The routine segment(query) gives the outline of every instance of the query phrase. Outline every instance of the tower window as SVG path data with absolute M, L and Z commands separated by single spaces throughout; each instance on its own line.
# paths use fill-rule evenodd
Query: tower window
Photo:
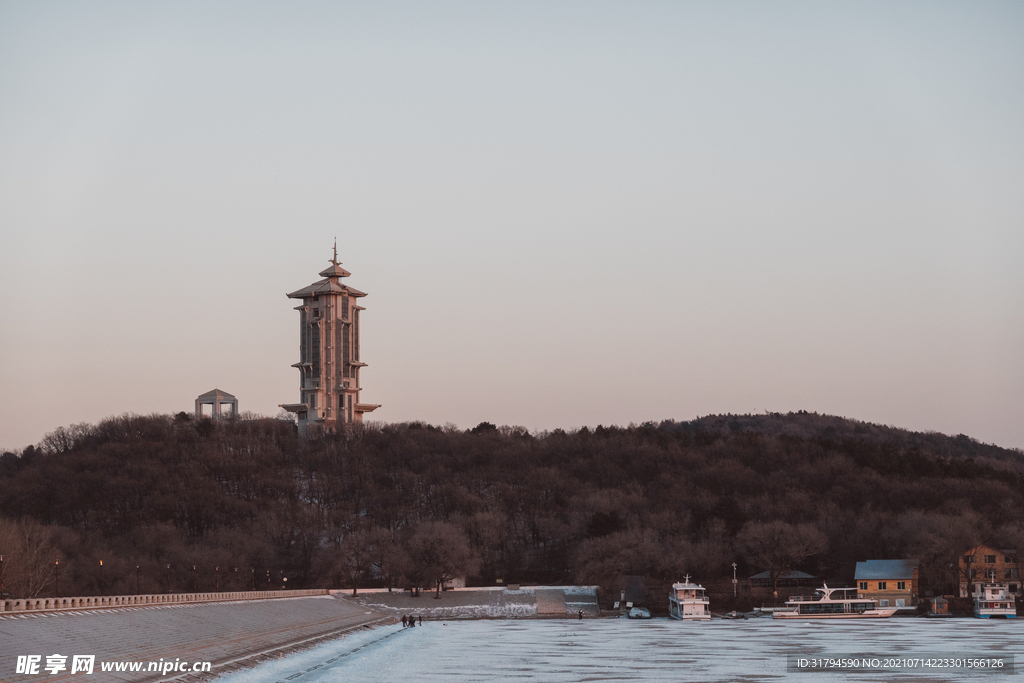
M 350 377 L 350 368 L 349 364 L 351 351 L 350 344 L 349 324 L 344 324 L 342 334 L 342 376 L 347 378 Z
M 320 327 L 317 323 L 310 326 L 311 338 L 311 358 L 313 375 L 318 377 L 320 372 Z

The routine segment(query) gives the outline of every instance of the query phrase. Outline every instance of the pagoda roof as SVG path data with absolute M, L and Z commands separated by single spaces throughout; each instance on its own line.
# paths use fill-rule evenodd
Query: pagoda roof
M 353 297 L 365 297 L 366 293 L 360 291 L 340 283 L 333 277 L 329 277 L 313 283 L 299 290 L 287 294 L 287 298 L 296 298 L 300 299 L 325 294 L 347 294 Z
M 348 277 L 352 274 L 343 268 L 336 262 L 332 261 L 332 265 L 328 268 L 318 274 L 325 278 L 336 277 L 340 278 L 344 277 Z
M 337 245 L 335 240 L 333 258 L 329 260 L 330 266 L 318 274 L 325 278 L 294 292 L 287 294 L 287 298 L 296 298 L 303 299 L 309 297 L 321 295 L 333 295 L 346 294 L 353 297 L 363 297 L 367 294 L 338 282 L 340 278 L 349 277 L 352 273 L 342 268 L 337 259 Z

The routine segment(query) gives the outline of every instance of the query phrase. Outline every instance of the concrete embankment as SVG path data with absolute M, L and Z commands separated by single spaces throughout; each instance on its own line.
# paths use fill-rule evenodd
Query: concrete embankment
M 112 662 L 211 662 L 214 675 L 261 653 L 292 648 L 382 620 L 391 621 L 390 617 L 365 606 L 331 596 L 319 596 L 197 604 L 135 606 L 110 609 L 0 615 L 0 682 L 6 683 L 39 680 L 41 674 L 47 681 L 78 680 L 81 674 L 71 674 L 73 655 L 95 655 L 94 674 L 82 680 L 142 682 L 172 678 L 174 673 L 161 676 L 143 668 L 141 672 L 101 672 L 101 662 Z M 16 673 L 18 656 L 41 655 L 36 675 Z M 66 656 L 65 669 L 54 675 L 46 670 L 47 658 L 55 654 Z
M 481 588 L 463 588 L 445 591 L 436 600 L 434 591 L 424 591 L 416 598 L 407 591 L 386 592 L 378 589 L 362 591 L 354 598 L 346 591 L 346 599 L 371 609 L 398 617 L 404 614 L 433 620 L 448 619 L 511 618 L 561 618 L 576 617 L 581 609 L 587 618 L 600 616 L 596 586 L 523 586 L 512 589 L 495 587 Z

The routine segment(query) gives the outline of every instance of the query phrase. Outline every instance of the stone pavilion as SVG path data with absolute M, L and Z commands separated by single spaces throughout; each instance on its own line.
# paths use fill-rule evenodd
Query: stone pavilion
M 195 413 L 197 418 L 206 416 L 215 419 L 219 419 L 226 416 L 234 417 L 238 417 L 238 402 L 237 397 L 216 388 L 197 397 L 195 401 Z M 204 415 L 204 406 L 210 406 L 209 411 L 209 415 Z

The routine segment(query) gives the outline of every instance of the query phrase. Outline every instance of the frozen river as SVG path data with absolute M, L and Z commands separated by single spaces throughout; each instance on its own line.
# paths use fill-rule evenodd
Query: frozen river
M 501 620 L 426 622 L 420 627 L 403 629 L 400 625 L 360 632 L 310 650 L 217 679 L 219 683 L 314 683 L 318 682 L 491 681 L 774 681 L 792 677 L 803 683 L 818 681 L 938 681 L 1009 680 L 1009 661 L 1014 654 L 1024 665 L 1024 620 L 1002 620 L 893 618 L 888 620 L 811 622 L 766 619 L 686 623 L 664 619 L 633 621 L 619 619 L 569 620 Z M 793 670 L 796 658 L 824 658 L 909 658 L 917 668 L 897 673 L 890 671 L 800 672 Z M 926 667 L 915 658 L 1003 658 L 1003 673 Z

